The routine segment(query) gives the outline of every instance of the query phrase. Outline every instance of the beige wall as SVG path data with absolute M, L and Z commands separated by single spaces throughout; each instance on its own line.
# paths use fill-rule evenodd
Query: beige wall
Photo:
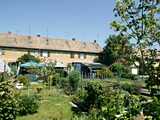
M 66 64 L 74 62 L 80 62 L 93 63 L 95 58 L 97 58 L 97 55 L 93 54 L 88 54 L 84 53 L 86 54 L 86 58 L 82 59 L 79 58 L 79 53 L 74 53 L 74 58 L 71 58 L 71 53 L 67 52 L 69 53 L 65 52 L 50 52 L 50 57 L 48 59 L 52 61 L 64 62 L 62 63 Z
M 6 60 L 4 61 L 8 63 L 9 62 L 15 62 L 17 59 L 18 58 L 27 53 L 29 52 L 23 50 L 9 49 L 3 49 L 3 53 L 5 54 L 0 55 L 1 56 L 3 60 Z
M 48 57 L 41 57 L 44 61 L 48 61 L 51 62 L 49 61 L 55 62 L 53 61 L 62 62 L 66 65 L 69 63 L 76 62 L 83 62 L 90 63 L 94 62 L 94 59 L 98 57 L 97 56 L 96 54 L 88 54 L 84 53 L 86 54 L 86 58 L 82 59 L 79 58 L 79 53 L 74 53 L 74 58 L 71 58 L 70 52 L 59 52 L 51 51 L 49 52 L 50 56 Z M 22 49 L 3 49 L 4 54 L 2 55 L 0 55 L 0 57 L 1 57 L 7 62 L 15 62 L 17 59 L 18 58 L 22 56 L 23 55 L 28 53 L 28 50 Z

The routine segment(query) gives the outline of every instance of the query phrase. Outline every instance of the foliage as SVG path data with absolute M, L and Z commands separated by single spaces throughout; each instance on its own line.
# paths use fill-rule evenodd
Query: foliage
M 24 115 L 36 113 L 39 107 L 39 97 L 35 95 L 29 95 L 31 96 L 25 95 L 21 95 L 23 96 L 19 96 L 17 102 L 18 100 L 18 104 L 17 109 L 18 115 L 22 115 L 20 116 Z
M 39 63 L 40 61 L 40 59 L 32 55 L 28 54 L 24 54 L 24 55 L 17 59 L 17 62 L 20 62 L 21 64 L 32 61 Z
M 33 84 L 32 86 L 32 90 L 33 89 L 35 93 L 40 94 L 42 92 L 43 88 L 43 86 L 39 84 Z
M 0 82 L 0 120 L 15 120 L 16 118 L 16 107 L 15 90 L 12 82 L 6 79 L 6 80 Z
M 2 72 L 4 73 L 0 73 L 0 82 L 2 82 L 10 79 L 10 75 L 6 72 Z
M 28 86 L 30 83 L 30 81 L 28 77 L 23 75 L 21 75 L 17 77 L 17 80 L 21 83 L 23 83 L 23 85 Z
M 70 87 L 71 87 L 69 83 L 68 77 L 63 78 L 65 77 L 61 77 L 58 82 L 57 86 L 62 89 L 63 89 L 64 93 L 68 95 L 72 93 L 71 92 Z
M 160 1 L 158 0 L 137 0 L 139 1 L 133 0 L 117 0 L 116 3 L 114 10 L 115 14 L 115 17 L 118 17 L 118 19 L 112 22 L 111 25 L 113 29 L 121 35 L 125 36 L 130 40 L 133 42 L 132 46 L 135 50 L 132 51 L 131 55 L 130 60 L 134 63 L 137 57 L 141 67 L 140 70 L 141 73 L 144 74 L 146 69 L 145 59 L 146 57 L 144 56 L 148 56 L 145 51 L 147 49 L 145 48 L 150 48 L 154 46 L 155 43 L 160 43 L 159 41 L 160 33 L 159 29 L 160 25 L 158 21 L 159 21 L 158 15 L 160 11 L 159 5 Z
M 155 92 L 160 92 L 160 87 L 159 89 L 160 85 L 160 63 L 156 68 L 155 66 L 155 62 L 151 60 L 147 62 L 149 63 L 146 65 L 148 65 L 147 69 L 148 68 L 147 72 L 149 76 L 147 80 L 146 81 L 147 87 L 151 90 L 151 94 L 153 94 L 153 95 L 157 93 Z M 153 90 L 154 88 L 154 92 Z
M 117 63 L 113 63 L 115 64 L 112 64 L 111 68 L 110 68 L 112 72 L 116 74 L 117 76 L 121 77 L 123 73 L 124 74 L 127 74 L 128 72 L 126 68 L 123 64 Z
M 53 85 L 56 85 L 60 77 L 60 76 L 57 72 L 56 74 L 55 68 L 55 64 L 54 63 L 50 63 L 48 64 L 42 68 L 36 71 L 36 75 L 37 73 L 39 76 L 39 80 L 43 80 L 44 84 L 45 82 L 46 84 L 49 88 Z
M 81 77 L 79 72 L 77 71 L 71 71 L 68 76 L 68 79 L 70 88 L 69 89 L 71 90 L 68 90 L 72 93 L 71 94 L 76 92 L 78 88 Z
M 123 78 L 132 79 L 133 80 L 134 79 L 134 75 L 132 75 L 129 69 L 129 67 L 126 67 L 128 66 L 121 63 L 115 63 L 113 64 L 112 64 L 110 68 L 113 73 L 117 76 Z
M 130 43 L 129 43 L 127 38 L 125 36 L 119 35 L 115 36 L 117 35 L 113 35 L 109 36 L 109 37 L 106 42 L 106 47 L 105 45 L 102 55 L 104 56 L 100 56 L 100 61 L 105 64 L 109 66 L 110 65 L 116 62 L 121 59 L 124 59 L 126 62 L 125 58 L 126 60 L 129 56 L 129 54 L 131 50 Z
M 145 104 L 144 105 L 144 114 L 147 116 L 152 116 L 153 119 L 158 120 L 160 119 L 160 100 L 158 98 L 154 97 L 153 99 L 154 100 Z
M 85 89 L 84 94 L 81 93 L 77 95 L 79 96 L 74 97 L 73 102 L 78 107 L 73 107 L 72 111 L 73 110 L 76 113 L 81 116 L 82 115 L 83 117 L 83 113 L 86 113 L 87 117 L 88 115 L 87 119 L 92 118 L 93 120 L 102 119 L 108 119 L 106 120 L 115 119 L 133 119 L 141 110 L 141 105 L 140 100 L 141 100 L 139 96 L 129 94 L 128 92 L 124 92 L 118 89 L 113 89 L 113 87 L 109 86 L 105 86 L 107 85 L 102 83 L 104 82 L 96 81 L 91 81 L 90 83 L 89 81 L 85 87 Z
M 119 88 L 130 93 L 131 94 L 140 94 L 139 91 L 139 86 L 137 86 L 133 84 L 127 83 L 123 83 L 122 85 L 121 83 L 119 87 L 121 87 Z
M 106 68 L 102 68 L 101 70 L 97 70 L 96 78 L 97 77 L 102 79 L 103 78 L 112 78 L 113 76 L 112 70 L 111 72 L 110 69 Z

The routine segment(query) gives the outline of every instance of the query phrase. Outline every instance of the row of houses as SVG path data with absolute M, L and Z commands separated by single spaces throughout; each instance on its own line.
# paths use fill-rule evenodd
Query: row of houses
M 18 58 L 25 54 L 31 54 L 36 56 L 40 58 L 44 62 L 56 62 L 54 61 L 60 62 L 67 66 L 67 64 L 72 63 L 78 62 L 79 63 L 94 63 L 95 59 L 97 59 L 102 49 L 99 44 L 95 41 L 91 42 L 82 42 L 73 38 L 72 40 L 58 39 L 50 38 L 41 36 L 41 35 L 32 36 L 22 35 L 18 35 L 14 33 L 9 32 L 7 33 L 0 33 L 0 56 L 6 63 L 16 62 L 17 58 Z
M 70 40 L 60 39 L 56 39 L 52 38 L 44 37 L 40 35 L 39 34 L 35 36 L 20 35 L 13 33 L 9 32 L 7 33 L 0 33 L 0 58 L 4 60 L 6 64 L 7 63 L 15 63 L 19 57 L 20 57 L 25 54 L 30 54 L 40 58 L 43 63 L 56 62 L 58 67 L 65 68 L 70 64 L 71 64 L 78 70 L 82 72 L 83 70 L 84 74 L 86 74 L 95 72 L 95 69 L 100 69 L 103 65 L 99 63 L 95 63 L 95 60 L 98 58 L 102 51 L 102 49 L 98 43 L 94 40 L 93 42 L 84 42 L 74 39 L 74 38 Z

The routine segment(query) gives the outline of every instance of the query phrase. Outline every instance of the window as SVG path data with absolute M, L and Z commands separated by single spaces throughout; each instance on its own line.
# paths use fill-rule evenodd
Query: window
M 5 55 L 5 53 L 3 49 L 0 49 L 0 55 Z
M 36 50 L 29 53 L 34 56 L 38 56 L 39 54 L 38 50 Z
M 74 58 L 74 53 L 71 53 L 71 54 L 70 58 Z
M 80 53 L 79 56 L 80 59 L 86 59 L 86 54 L 82 53 Z
M 49 52 L 47 51 L 42 51 L 41 53 L 41 57 L 49 57 Z

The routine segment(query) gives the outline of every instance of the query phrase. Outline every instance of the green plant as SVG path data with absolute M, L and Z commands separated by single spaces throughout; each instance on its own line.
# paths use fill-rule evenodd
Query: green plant
M 112 65 L 110 69 L 111 69 L 111 70 L 116 76 L 129 79 L 133 79 L 131 80 L 135 79 L 135 76 L 131 74 L 131 72 L 129 68 L 127 68 L 129 67 L 121 63 L 115 63 L 113 64 Z
M 158 120 L 160 119 L 160 99 L 159 99 L 155 97 L 154 96 L 153 101 L 149 102 L 145 104 L 144 105 L 144 109 L 143 107 L 144 111 L 144 114 L 147 116 L 152 116 L 153 119 Z
M 100 79 L 108 77 L 106 78 L 112 78 L 113 76 L 113 75 L 112 71 L 109 71 L 111 70 L 106 67 L 102 68 L 101 70 L 97 70 L 97 72 L 96 77 L 100 78 Z
M 12 82 L 6 79 L 5 81 L 1 82 L 0 83 L 0 120 L 15 120 L 16 118 L 16 98 L 15 100 L 16 96 L 15 97 L 16 90 L 15 92 L 14 86 Z
M 36 113 L 39 107 L 39 101 L 40 103 L 39 98 L 39 97 L 35 95 L 29 95 L 31 96 L 26 95 L 22 95 L 24 96 L 19 96 L 17 102 L 18 100 L 17 111 L 18 115 L 22 116 L 23 115 L 31 114 Z
M 24 55 L 18 58 L 17 61 L 18 62 L 22 63 L 22 64 L 26 62 L 33 61 L 39 63 L 40 61 L 40 59 L 32 55 L 28 54 L 24 54 Z
M 23 75 L 21 75 L 17 77 L 17 80 L 21 83 L 23 83 L 23 85 L 28 86 L 30 83 L 30 81 L 28 77 Z
M 39 84 L 34 84 L 33 83 L 32 88 L 36 93 L 40 94 L 43 89 L 43 86 Z
M 71 71 L 68 76 L 69 85 L 69 87 L 70 85 L 69 90 L 71 93 L 72 94 L 77 91 L 79 84 L 80 78 L 81 80 L 80 73 L 77 71 Z
M 83 113 L 86 113 L 87 118 L 98 120 L 104 119 L 108 120 L 117 119 L 122 119 L 129 120 L 134 118 L 141 110 L 141 106 L 140 97 L 138 96 L 129 94 L 129 93 L 119 89 L 113 89 L 113 87 L 107 85 L 100 81 L 89 81 L 85 87 L 85 91 L 83 91 L 84 93 L 77 94 L 77 96 L 75 97 L 73 97 L 72 102 L 78 107 L 73 107 L 72 109 L 76 115 L 82 115 L 83 117 Z

